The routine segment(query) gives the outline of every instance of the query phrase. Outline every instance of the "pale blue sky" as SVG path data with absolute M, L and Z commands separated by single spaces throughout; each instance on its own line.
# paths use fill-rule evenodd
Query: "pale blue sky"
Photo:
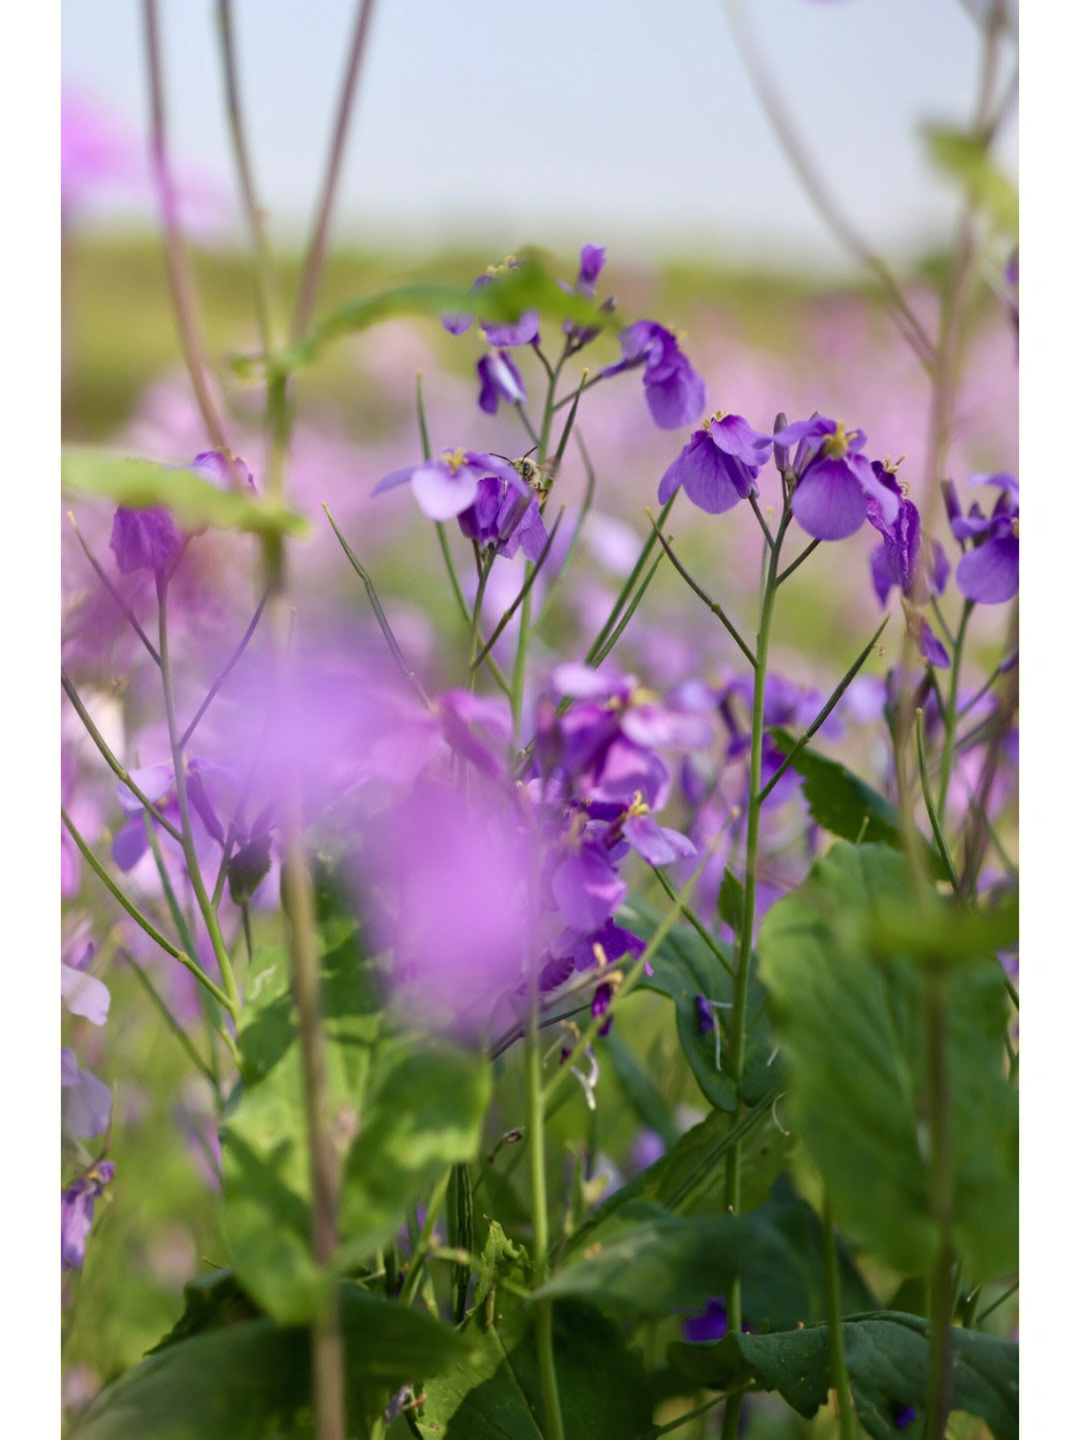
M 343 176 L 337 235 L 397 242 L 417 251 L 455 238 L 478 240 L 499 255 L 529 242 L 563 248 L 590 241 L 626 257 L 712 244 L 735 260 L 785 258 L 836 266 L 845 256 L 803 194 L 746 78 L 720 0 L 670 0 L 665 6 L 615 0 L 380 0 Z M 927 239 L 947 236 L 956 196 L 927 167 L 914 127 L 928 120 L 962 122 L 973 109 L 979 62 L 979 33 L 960 0 L 744 0 L 744 9 L 822 175 L 871 242 L 898 259 Z M 244 98 L 258 187 L 279 234 L 306 223 L 315 202 L 355 7 L 351 0 L 240 0 L 235 9 Z M 233 190 L 212 0 L 160 0 L 173 154 Z M 141 4 L 63 0 L 61 37 L 64 76 L 133 127 L 145 127 L 148 110 Z M 1012 122 L 1001 153 L 1015 172 L 1016 126 Z

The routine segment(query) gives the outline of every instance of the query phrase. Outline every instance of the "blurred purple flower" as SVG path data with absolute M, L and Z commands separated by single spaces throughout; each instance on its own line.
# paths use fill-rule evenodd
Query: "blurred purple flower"
M 526 391 L 519 371 L 504 348 L 482 356 L 477 365 L 481 386 L 478 403 L 481 410 L 492 415 L 496 414 L 501 399 L 513 404 L 521 404 L 526 398 Z
M 1001 492 L 990 517 L 985 517 L 977 502 L 963 516 L 953 483 L 945 480 L 942 487 L 951 528 L 956 539 L 963 545 L 970 540 L 973 544 L 958 561 L 955 574 L 958 589 L 970 600 L 984 604 L 1004 603 L 1016 596 L 1019 587 L 1018 484 L 1016 477 L 1006 471 L 991 475 L 979 473 L 971 477 L 971 484 L 994 484 Z
M 80 1269 L 84 1260 L 86 1240 L 92 1226 L 95 1203 L 115 1174 L 115 1165 L 108 1161 L 99 1161 L 87 1174 L 61 1193 L 61 1258 L 62 1272 Z
M 662 477 L 658 497 L 661 504 L 666 503 L 681 485 L 689 498 L 698 507 L 711 514 L 723 513 L 758 491 L 756 477 L 772 451 L 772 438 L 754 431 L 741 416 L 718 413 L 705 427 L 697 431 Z
M 683 1334 L 686 1341 L 692 1343 L 705 1343 L 721 1339 L 727 1333 L 728 1319 L 725 1301 L 720 1297 L 714 1297 L 708 1301 L 706 1309 L 698 1315 L 686 1317 L 683 1322 Z
M 90 1072 L 80 1069 L 74 1051 L 64 1046 L 61 1051 L 61 1134 L 74 1143 L 91 1139 L 106 1132 L 108 1127 L 111 1104 L 111 1093 L 106 1085 Z
M 382 903 L 370 919 L 378 943 L 392 950 L 394 983 L 401 1001 L 419 1019 L 437 1029 L 475 1036 L 484 1030 L 501 1002 L 521 985 L 528 965 L 537 961 L 536 878 L 540 869 L 535 839 L 514 810 L 512 795 L 473 776 L 468 787 L 422 780 L 408 794 L 381 813 L 361 868 L 367 880 L 375 879 Z
M 156 575 L 165 575 L 173 566 L 183 549 L 184 537 L 172 520 L 166 508 L 156 507 L 134 510 L 120 507 L 115 514 L 110 542 L 119 571 L 123 574 L 131 574 L 144 569 Z M 232 461 L 232 470 L 222 455 L 212 451 L 198 454 L 188 467 L 203 479 L 222 489 L 230 488 L 234 473 L 244 488 L 254 491 L 254 481 L 250 471 L 241 459 Z
M 791 501 L 792 514 L 806 532 L 818 540 L 839 540 L 854 534 L 868 517 L 870 504 L 874 502 L 878 528 L 895 526 L 899 515 L 899 495 L 880 481 L 862 451 L 867 438 L 862 430 L 846 431 L 833 420 L 819 415 L 777 431 L 772 439 L 781 447 L 798 442 L 793 468 L 797 477 Z
M 620 338 L 624 360 L 604 369 L 600 374 L 608 376 L 643 364 L 646 399 L 655 423 L 663 429 L 673 429 L 694 423 L 705 408 L 705 388 L 703 380 L 682 352 L 674 335 L 652 320 L 640 320 L 624 330 Z

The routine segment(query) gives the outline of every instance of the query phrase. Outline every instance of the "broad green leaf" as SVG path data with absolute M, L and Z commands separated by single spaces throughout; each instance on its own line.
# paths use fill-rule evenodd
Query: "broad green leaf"
M 771 1200 L 756 1210 L 739 1215 L 675 1216 L 646 1201 L 631 1202 L 591 1235 L 589 1246 L 534 1293 L 534 1297 L 573 1297 L 584 1300 L 616 1318 L 636 1320 L 702 1309 L 709 1299 L 725 1292 L 735 1278 L 741 1279 L 743 1312 L 755 1329 L 781 1330 L 824 1318 L 824 1264 L 821 1226 L 813 1209 L 781 1184 Z M 846 1260 L 842 1268 L 842 1303 L 846 1309 L 862 1309 L 873 1300 L 854 1268 Z
M 755 1388 L 778 1392 L 799 1413 L 809 1419 L 825 1402 L 832 1382 L 827 1328 L 822 1325 L 773 1335 L 729 1334 L 719 1341 L 701 1344 L 673 1343 L 667 1352 L 674 1367 L 699 1384 L 724 1391 L 749 1383 Z M 922 1434 L 928 1381 L 928 1322 L 916 1316 L 879 1312 L 844 1319 L 842 1329 L 851 1392 L 859 1419 L 874 1440 L 895 1440 L 897 1414 L 911 1405 L 917 1410 L 912 1434 Z M 1018 1433 L 1018 1346 L 1013 1342 L 953 1327 L 950 1337 L 953 1354 L 952 1407 L 985 1421 L 998 1440 L 1014 1440 Z
M 796 1129 L 818 1166 L 832 1197 L 837 1222 L 851 1239 L 878 1254 L 902 1274 L 926 1273 L 939 1243 L 930 1184 L 930 1090 L 925 1039 L 928 974 L 924 956 L 873 953 L 870 941 L 878 913 L 920 912 L 903 856 L 885 846 L 836 844 L 815 866 L 803 886 L 777 903 L 765 918 L 760 937 L 762 971 L 790 1086 L 789 1101 Z M 951 1237 L 970 1281 L 983 1281 L 1015 1271 L 1017 1260 L 1018 1120 L 1016 1093 L 1002 1075 L 1006 1010 L 1000 965 L 975 953 L 940 976 L 944 999 L 947 1159 L 953 1219 Z M 955 960 L 955 937 L 941 932 L 941 951 Z M 936 923 L 943 909 L 933 905 L 928 913 Z
M 929 126 L 923 129 L 934 164 L 962 184 L 975 204 L 987 215 L 998 229 L 1013 237 L 1018 234 L 1019 218 L 1019 202 L 1016 187 L 996 166 L 986 143 L 977 137 L 947 126 Z
M 724 1067 L 733 993 L 733 982 L 731 974 L 697 932 L 683 926 L 669 930 L 652 961 L 653 976 L 643 975 L 638 984 L 669 997 L 674 1002 L 677 1034 L 686 1059 L 704 1096 L 718 1109 L 732 1113 L 736 1108 L 735 1083 Z M 776 1086 L 778 1075 L 769 1063 L 773 1049 L 764 990 L 752 972 L 747 997 L 745 1064 L 741 1099 L 751 1105 Z M 632 911 L 647 927 L 658 922 L 654 912 L 636 901 Z M 731 946 L 720 944 L 721 952 L 731 956 Z M 706 1013 L 699 1006 L 699 995 L 707 1005 Z
M 571 1239 L 568 1252 L 572 1255 L 591 1244 L 598 1228 L 631 1202 L 643 1201 L 679 1216 L 714 1215 L 723 1209 L 725 1158 L 736 1138 L 741 1147 L 741 1185 L 743 1208 L 750 1209 L 765 1202 L 784 1165 L 792 1143 L 774 1121 L 770 1098 L 766 1097 L 733 1128 L 730 1115 L 714 1110 L 681 1137 L 670 1151 L 605 1200 Z
M 409 1414 L 413 1432 L 427 1440 L 543 1440 L 546 1431 L 535 1344 L 528 1317 L 516 1303 L 497 1304 L 495 1323 L 485 1331 L 478 1311 L 462 1332 L 479 1345 L 471 1361 L 461 1362 L 424 1381 L 425 1402 L 419 1414 Z M 591 1309 L 565 1304 L 554 1312 L 553 1348 L 566 1440 L 595 1440 L 599 1437 L 632 1437 L 649 1431 L 653 1405 L 639 1352 L 628 1349 L 618 1328 Z
M 282 1324 L 307 1320 L 317 1307 L 321 1281 L 311 1258 L 310 1169 L 296 1014 L 290 989 L 288 952 L 282 946 L 257 950 L 250 966 L 244 1014 L 238 1037 L 243 1081 L 228 1110 L 221 1132 L 224 1175 L 224 1225 L 238 1279 L 259 1305 Z M 356 922 L 332 904 L 327 892 L 318 893 L 322 988 L 327 1074 L 334 1123 L 348 1135 L 358 1128 L 380 1020 L 373 968 L 361 950 Z
M 303 1326 L 278 1327 L 267 1316 L 219 1325 L 158 1349 L 105 1389 L 73 1433 L 81 1440 L 130 1440 L 136 1436 L 158 1440 L 268 1440 L 272 1436 L 312 1438 L 310 1333 Z M 433 1374 L 470 1356 L 470 1343 L 427 1314 L 347 1286 L 342 1288 L 342 1324 L 346 1349 L 346 1391 L 354 1433 L 365 1433 L 391 1391 L 420 1373 Z
M 784 756 L 793 755 L 790 766 L 803 778 L 802 790 L 814 819 L 832 834 L 851 842 L 882 843 L 898 849 L 903 848 L 904 842 L 897 809 L 883 796 L 838 762 L 829 759 L 807 746 L 796 751 L 797 740 L 782 728 L 772 727 L 769 733 Z M 923 858 L 929 872 L 936 878 L 947 878 L 943 863 L 935 848 L 923 839 Z
M 386 1242 L 402 1224 L 405 1212 L 450 1165 L 473 1160 L 478 1152 L 491 1089 L 491 1070 L 481 1057 L 444 1042 L 408 1036 L 384 1042 L 377 1055 L 367 1095 L 362 1104 L 360 1131 L 346 1158 L 339 1219 L 350 1255 L 364 1255 Z
M 647 1072 L 629 1045 L 614 1031 L 604 1038 L 604 1053 L 629 1104 L 644 1124 L 658 1133 L 669 1148 L 675 1145 L 680 1137 L 678 1129 L 656 1083 Z
M 613 312 L 603 310 L 598 302 L 576 293 L 567 293 L 536 261 L 524 260 L 520 265 L 501 271 L 489 283 L 479 287 L 452 284 L 418 283 L 397 287 L 347 303 L 316 324 L 308 336 L 277 357 L 277 368 L 288 372 L 311 362 L 328 343 L 342 335 L 356 332 L 403 313 L 436 316 L 451 313 L 468 313 L 486 322 L 514 322 L 528 310 L 590 328 L 606 329 L 624 324 Z
M 237 491 L 219 489 L 187 467 L 171 467 L 146 460 L 125 457 L 91 446 L 64 446 L 61 458 L 61 477 L 63 488 L 85 495 L 108 499 L 128 510 L 164 506 L 183 529 L 194 531 L 207 526 L 227 530 L 238 530 L 268 536 L 306 533 L 309 521 L 268 498 Z

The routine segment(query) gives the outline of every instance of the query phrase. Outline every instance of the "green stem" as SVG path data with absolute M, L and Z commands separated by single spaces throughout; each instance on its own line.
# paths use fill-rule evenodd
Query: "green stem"
M 128 950 L 121 951 L 143 988 L 173 1034 L 198 1070 L 206 1077 L 217 1095 L 218 1087 L 216 1079 L 210 1067 L 198 1052 L 182 1025 L 176 1019 L 155 987 L 144 969 L 134 958 Z
M 943 719 L 945 730 L 938 789 L 937 810 L 940 817 L 946 816 L 947 798 L 955 751 L 957 712 L 957 702 L 963 645 L 968 623 L 974 608 L 974 602 L 966 600 L 959 624 L 952 659 L 948 695 Z
M 426 1210 L 423 1228 L 412 1250 L 401 1294 L 402 1303 L 407 1307 L 411 1305 L 419 1287 L 436 1222 L 445 1202 L 448 1187 L 453 1173 L 451 1166 L 437 1181 Z
M 960 894 L 960 882 L 941 827 L 932 795 L 926 761 L 924 736 L 923 709 L 917 708 L 915 714 L 915 722 L 917 757 L 923 796 L 928 816 L 937 847 L 954 893 Z
M 755 916 L 760 815 L 762 806 L 761 785 L 765 691 L 769 637 L 777 586 L 777 575 L 782 542 L 791 516 L 786 504 L 770 554 L 763 591 L 755 660 L 748 790 L 748 801 L 743 925 L 741 929 L 733 990 L 732 1012 L 729 1036 L 728 1069 L 738 1093 L 742 1081 L 745 1061 L 746 1016 Z M 735 1144 L 727 1155 L 724 1189 L 724 1204 L 727 1213 L 739 1213 L 741 1181 L 741 1147 Z M 737 1279 L 731 1286 L 728 1295 L 728 1324 L 735 1334 L 741 1327 L 741 1290 Z M 725 1432 L 737 1423 L 737 1413 L 742 1400 L 734 1396 L 725 1413 Z M 735 1411 L 736 1420 L 729 1422 L 730 1411 Z M 732 1118 L 733 1125 L 738 1118 L 738 1107 Z
M 61 819 L 87 863 L 117 901 L 128 914 L 161 949 L 184 965 L 195 977 L 235 1019 L 238 1014 L 230 998 L 212 982 L 195 960 L 170 942 L 117 886 L 96 857 L 62 806 Z
M 593 667 L 598 663 L 596 657 L 602 648 L 612 628 L 616 623 L 623 607 L 634 589 L 643 571 L 658 537 L 659 527 L 663 525 L 676 499 L 673 495 L 662 509 L 655 523 L 650 520 L 652 531 L 646 540 L 640 554 L 617 597 L 601 629 L 585 657 L 585 663 Z
M 691 589 L 719 620 L 752 666 L 756 668 L 756 657 L 718 603 L 712 600 L 692 578 L 675 555 L 669 543 L 660 532 L 659 526 L 663 519 L 662 513 L 660 519 L 654 522 L 650 514 L 648 517 L 656 538 L 660 543 L 675 569 Z
M 539 1287 L 547 1277 L 549 1239 L 544 1137 L 545 1101 L 541 1069 L 541 1048 L 538 997 L 534 981 L 525 1046 L 525 1066 L 528 1103 L 527 1139 L 529 1148 L 534 1249 L 534 1284 Z M 553 1331 L 553 1301 L 543 1299 L 536 1306 L 536 1337 L 547 1440 L 563 1440 L 564 1433 L 554 1360 Z
M 160 670 L 178 805 L 181 819 L 181 841 L 192 889 L 207 929 L 224 988 L 230 999 L 230 1012 L 235 1016 L 239 1012 L 240 1000 L 231 963 L 220 928 L 216 911 L 205 888 L 194 844 L 183 753 L 177 726 L 169 656 L 167 618 L 167 579 L 160 573 L 157 579 L 159 619 L 158 647 L 161 658 Z
M 133 781 L 129 773 L 117 759 L 101 735 L 85 708 L 73 684 L 62 669 L 61 674 L 63 688 L 93 742 L 112 771 L 131 792 L 148 813 L 178 842 L 182 841 L 181 833 L 163 813 L 144 794 Z
M 930 1146 L 930 1202 L 938 1233 L 937 1248 L 930 1280 L 930 1356 L 926 1432 L 927 1440 L 943 1440 L 951 1407 L 952 1352 L 951 1339 L 953 1304 L 952 1198 L 950 1182 L 948 1108 L 949 1101 L 945 1034 L 946 1020 L 942 973 L 934 966 L 926 976 L 926 1023 Z
M 826 1190 L 822 1220 L 825 1248 L 825 1274 L 830 1356 L 833 1387 L 836 1391 L 839 1411 L 841 1440 L 855 1440 L 856 1429 L 845 1356 L 840 1304 L 839 1270 L 835 1230 L 829 1194 Z

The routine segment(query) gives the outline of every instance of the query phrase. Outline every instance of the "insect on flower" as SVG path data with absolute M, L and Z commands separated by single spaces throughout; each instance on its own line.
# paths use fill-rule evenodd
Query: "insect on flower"
M 537 497 L 541 507 L 547 498 L 557 469 L 557 460 L 553 458 L 540 463 L 535 462 L 527 457 L 512 459 L 508 457 L 500 457 L 506 459 L 526 483 Z

